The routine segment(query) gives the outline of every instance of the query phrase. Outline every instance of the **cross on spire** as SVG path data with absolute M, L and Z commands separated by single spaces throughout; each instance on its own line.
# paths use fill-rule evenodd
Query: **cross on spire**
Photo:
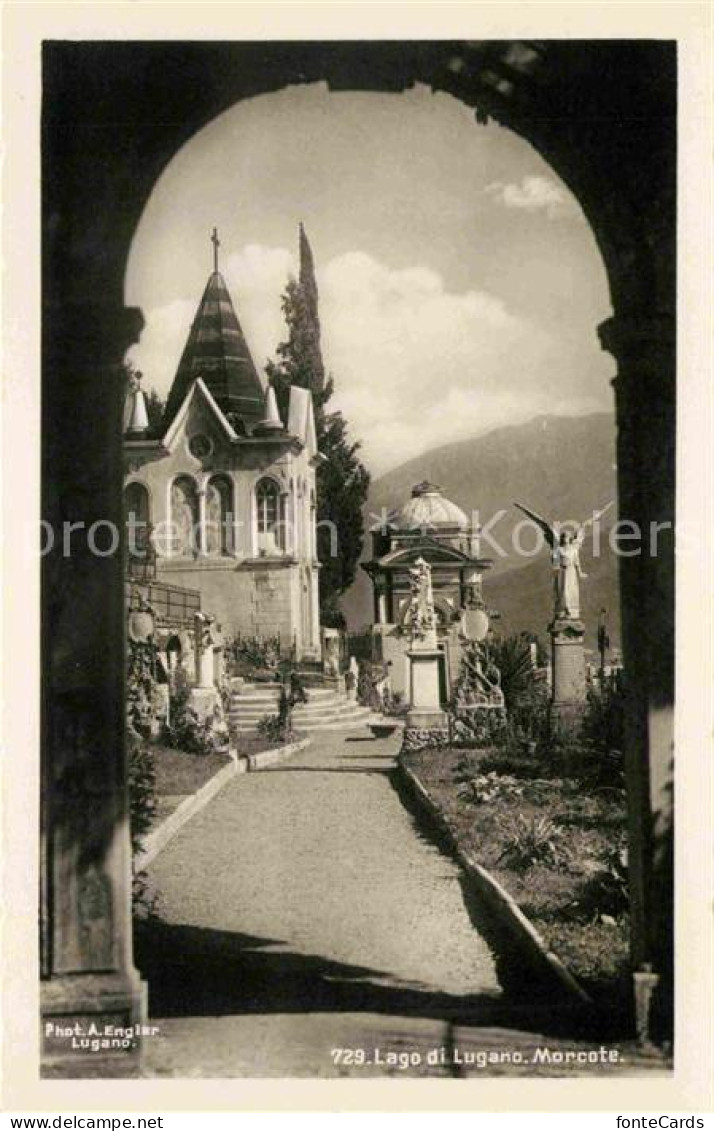
M 211 241 L 213 244 L 214 266 L 214 273 L 218 273 L 218 250 L 220 243 L 216 227 L 215 226 L 211 237 Z

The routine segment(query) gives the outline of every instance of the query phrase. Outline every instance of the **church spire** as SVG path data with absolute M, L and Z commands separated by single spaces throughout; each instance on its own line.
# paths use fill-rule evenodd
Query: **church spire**
M 220 245 L 220 241 L 218 237 L 217 229 L 214 225 L 212 236 L 211 234 L 211 240 L 213 247 L 214 273 L 218 273 L 218 249 Z
M 218 250 L 220 242 L 215 226 L 210 238 L 213 245 L 213 271 L 208 280 L 195 317 L 169 394 L 164 420 L 166 427 L 171 423 L 195 380 L 201 377 L 224 414 L 231 413 L 245 424 L 252 425 L 263 419 L 265 394 L 223 277 L 218 270 Z
M 313 254 L 302 221 L 299 225 L 299 257 L 300 261 L 299 278 L 299 288 L 306 315 L 306 329 L 313 379 L 312 390 L 314 394 L 324 391 L 325 381 L 324 365 L 321 352 L 319 315 L 318 310 L 318 291 L 316 281 Z

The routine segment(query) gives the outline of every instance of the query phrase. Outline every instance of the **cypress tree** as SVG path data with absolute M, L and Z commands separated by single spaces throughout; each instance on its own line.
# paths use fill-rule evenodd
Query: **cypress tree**
M 363 510 L 371 477 L 359 458 L 360 443 L 349 440 L 347 421 L 341 412 L 327 412 L 325 407 L 333 393 L 334 383 L 325 373 L 321 350 L 317 290 L 312 253 L 302 225 L 300 225 L 300 280 L 289 279 L 281 302 L 288 332 L 287 339 L 277 347 L 277 361 L 267 363 L 266 373 L 274 389 L 282 421 L 287 422 L 290 386 L 295 385 L 310 389 L 313 398 L 318 448 L 327 460 L 317 469 L 317 522 L 326 524 L 318 527 L 318 556 L 322 564 L 320 575 L 320 615 L 322 625 L 344 628 L 344 619 L 339 608 L 339 597 L 353 583 L 364 540 Z M 333 524 L 337 531 L 337 556 L 331 554 L 331 528 L 327 523 Z

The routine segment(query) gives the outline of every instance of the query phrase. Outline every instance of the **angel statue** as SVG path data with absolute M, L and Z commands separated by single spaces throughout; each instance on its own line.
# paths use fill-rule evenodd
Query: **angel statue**
M 580 560 L 580 549 L 584 542 L 586 530 L 614 505 L 613 500 L 602 509 L 593 513 L 592 517 L 581 523 L 561 523 L 555 520 L 551 523 L 519 502 L 514 504 L 537 524 L 544 534 L 550 548 L 554 575 L 554 617 L 566 617 L 578 619 L 580 615 L 580 601 L 579 582 L 588 576 L 582 571 Z

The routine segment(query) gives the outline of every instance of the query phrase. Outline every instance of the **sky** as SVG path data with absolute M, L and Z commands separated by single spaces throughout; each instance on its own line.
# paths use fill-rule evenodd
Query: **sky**
M 456 99 L 419 87 L 401 94 L 333 93 L 316 83 L 240 102 L 195 135 L 167 166 L 148 202 L 133 241 L 126 277 L 126 304 L 142 307 L 146 322 L 141 341 L 128 356 L 144 374 L 144 385 L 166 395 L 213 261 L 210 234 L 216 225 L 221 242 L 219 263 L 259 372 L 286 334 L 279 301 L 289 275 L 297 272 L 298 222 L 304 223 L 315 257 L 325 364 L 336 385 L 330 407 L 343 411 L 374 477 L 433 448 L 545 413 L 572 415 L 612 409 L 613 362 L 600 348 L 595 327 L 611 314 L 606 274 L 593 234 L 575 198 L 528 142 L 496 124 L 477 125 L 472 111 Z

